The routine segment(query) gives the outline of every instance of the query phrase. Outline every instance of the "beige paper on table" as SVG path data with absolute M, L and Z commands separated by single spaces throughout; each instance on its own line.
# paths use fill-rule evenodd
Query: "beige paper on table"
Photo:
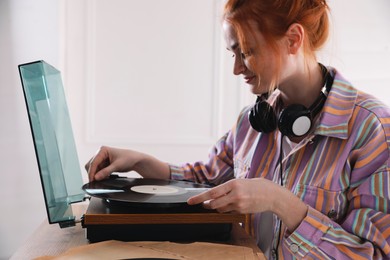
M 150 259 L 154 258 L 161 259 L 210 259 L 237 260 L 241 259 L 246 260 L 263 259 L 262 255 L 255 254 L 252 249 L 248 247 L 229 245 L 200 242 L 196 242 L 187 244 L 167 242 L 124 242 L 110 240 L 112 241 L 107 241 L 78 247 L 70 249 L 59 256 L 43 256 L 36 259 L 39 260 L 65 260 L 70 259 L 74 260 L 103 259 Z

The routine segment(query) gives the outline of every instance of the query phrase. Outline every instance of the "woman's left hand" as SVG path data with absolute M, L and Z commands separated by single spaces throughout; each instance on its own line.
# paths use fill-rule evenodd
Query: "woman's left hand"
M 188 204 L 193 205 L 203 203 L 204 207 L 210 209 L 214 209 L 221 213 L 230 212 L 234 212 L 243 214 L 252 213 L 258 213 L 266 211 L 270 211 L 278 215 L 286 225 L 290 231 L 295 229 L 307 214 L 307 206 L 297 197 L 293 193 L 281 186 L 267 179 L 261 178 L 255 178 L 251 179 L 234 179 L 220 185 L 193 197 L 188 200 Z
M 260 212 L 272 210 L 273 206 L 273 196 L 277 196 L 278 191 L 281 187 L 273 182 L 263 178 L 258 178 L 254 179 L 234 179 L 220 185 L 193 197 L 188 200 L 188 204 L 192 205 L 196 204 L 203 203 L 205 208 L 214 209 L 221 213 L 230 212 L 235 212 L 244 214 L 249 213 Z

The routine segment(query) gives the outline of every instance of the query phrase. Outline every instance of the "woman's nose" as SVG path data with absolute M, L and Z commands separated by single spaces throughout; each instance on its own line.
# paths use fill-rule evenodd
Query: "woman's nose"
M 233 70 L 233 74 L 235 75 L 239 75 L 243 73 L 246 69 L 246 66 L 244 62 L 241 57 L 237 56 L 235 58 Z

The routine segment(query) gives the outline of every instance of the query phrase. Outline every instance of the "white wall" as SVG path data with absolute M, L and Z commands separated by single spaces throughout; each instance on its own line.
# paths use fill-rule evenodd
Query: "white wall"
M 164 160 L 175 162 L 205 158 L 211 144 L 232 125 L 239 110 L 243 105 L 245 89 L 237 87 L 238 79 L 233 77 L 230 57 L 221 38 L 220 22 L 218 13 L 221 8 L 221 0 L 201 0 L 137 1 L 115 0 L 114 2 L 100 1 L 67 1 L 63 22 L 66 27 L 63 46 L 66 46 L 64 58 L 64 79 L 71 113 L 73 118 L 76 141 L 79 147 L 81 161 L 85 161 L 103 144 L 128 147 L 148 152 Z M 160 12 L 167 6 L 177 6 Z
M 389 93 L 390 79 L 390 18 L 389 14 L 390 8 L 390 1 L 386 0 L 376 0 L 372 1 L 358 0 L 330 0 L 331 12 L 331 18 L 334 24 L 332 31 L 332 36 L 327 46 L 321 56 L 324 63 L 334 65 L 349 80 L 358 88 L 364 91 L 371 93 L 390 105 L 390 97 Z
M 0 217 L 0 259 L 7 259 L 37 226 L 43 221 L 46 216 L 37 167 L 25 105 L 17 67 L 18 64 L 40 59 L 44 59 L 57 66 L 59 60 L 58 1 L 50 0 L 0 0 L 0 160 L 1 164 L 0 183 L 1 212 Z
M 223 0 L 164 0 L 166 4 L 158 7 L 164 11 L 151 14 L 148 5 L 160 5 L 162 0 L 149 1 L 115 0 L 108 1 L 94 0 L 76 1 L 54 0 L 0 0 L 0 161 L 2 166 L 0 196 L 3 200 L 0 218 L 0 259 L 7 259 L 16 249 L 46 217 L 33 146 L 21 87 L 17 69 L 18 64 L 39 59 L 43 59 L 62 70 L 70 110 L 81 163 L 83 164 L 101 144 L 117 145 L 144 150 L 169 161 L 190 161 L 205 157 L 209 146 L 215 138 L 229 128 L 241 106 L 252 99 L 238 79 L 232 76 L 231 60 L 220 37 L 217 13 Z M 386 0 L 330 0 L 335 26 L 332 39 L 321 55 L 321 61 L 336 67 L 357 86 L 382 98 L 386 103 L 390 104 L 390 22 L 390 1 Z M 164 119 L 178 125 L 178 129 L 171 129 L 180 140 L 175 140 L 167 133 L 157 133 L 166 141 L 153 144 L 155 131 L 144 125 L 133 127 L 126 122 L 138 117 L 140 111 L 147 114 L 151 111 L 170 112 L 162 115 Z M 160 99 L 170 100 L 175 90 L 188 91 L 189 114 L 207 119 L 200 128 L 187 128 L 191 121 L 179 118 L 172 119 L 169 113 L 176 112 L 173 107 L 163 108 L 164 103 L 152 94 L 157 93 Z M 138 108 L 143 108 L 132 113 L 121 113 L 110 119 L 122 123 L 117 117 L 123 117 L 124 128 L 105 126 L 103 118 L 93 113 L 98 109 L 96 100 L 112 95 L 103 104 L 112 112 L 117 110 L 115 106 L 122 105 L 122 111 L 127 112 L 131 104 L 125 104 L 126 96 L 133 102 L 139 101 Z M 155 58 L 160 59 L 165 58 L 160 71 L 156 71 L 137 84 L 149 87 L 150 95 L 137 91 L 131 77 L 124 76 L 126 72 L 144 75 L 147 68 L 153 70 L 152 63 L 145 62 Z M 205 67 L 212 71 L 198 75 L 201 88 L 189 84 L 182 77 L 179 85 L 174 80 L 175 73 L 181 72 L 190 78 L 192 71 L 198 69 L 203 72 Z M 120 46 L 120 41 L 131 45 L 134 39 L 131 32 L 138 28 L 149 28 L 148 32 L 140 30 L 136 40 L 140 47 L 150 46 L 152 51 L 129 50 L 127 46 Z M 184 25 L 190 27 L 199 42 L 180 42 L 180 32 L 189 37 L 183 30 Z M 198 102 L 194 101 L 191 91 L 200 90 L 212 97 Z M 135 15 L 141 23 L 124 26 L 112 22 L 131 22 Z M 214 115 L 208 115 L 199 102 L 205 102 Z M 107 83 L 110 78 L 116 83 L 111 94 L 105 90 L 113 86 Z M 138 52 L 134 59 L 126 59 L 120 56 L 131 55 L 131 51 Z M 144 132 L 148 132 L 152 139 L 137 139 Z M 109 66 L 96 68 L 90 66 L 101 65 L 103 61 L 110 61 Z M 184 55 L 188 52 L 188 63 L 174 55 Z M 153 76 L 163 79 L 159 85 L 147 83 L 157 81 Z M 169 35 L 172 46 L 166 44 L 164 35 Z M 180 66 L 171 62 L 170 55 L 175 56 L 173 60 L 182 62 Z M 164 32 L 163 36 L 158 40 L 153 28 L 159 33 Z M 182 16 L 173 11 L 171 6 L 177 6 Z M 157 128 L 164 127 L 164 122 L 157 122 Z M 167 76 L 171 66 L 173 77 Z M 114 98 L 117 92 L 121 93 L 120 99 Z M 122 12 L 128 4 L 132 9 Z M 124 17 L 125 13 L 132 13 L 133 16 Z M 197 59 L 204 54 L 204 60 Z M 168 96 L 163 93 L 169 89 Z M 168 47 L 169 53 L 163 53 Z M 115 55 L 116 60 L 109 60 Z M 191 136 L 184 136 L 187 131 Z

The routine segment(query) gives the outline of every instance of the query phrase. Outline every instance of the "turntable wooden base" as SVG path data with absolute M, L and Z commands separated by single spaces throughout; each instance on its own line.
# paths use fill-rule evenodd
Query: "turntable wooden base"
M 97 242 L 107 240 L 138 241 L 142 240 L 167 241 L 221 241 L 229 239 L 232 223 L 244 223 L 246 219 L 246 215 L 229 213 L 224 214 L 209 210 L 204 209 L 199 206 L 188 206 L 169 208 L 150 208 L 129 206 L 119 203 L 109 203 L 97 198 L 91 198 L 90 204 L 83 218 L 82 223 L 86 230 L 87 238 L 92 242 Z
M 34 232 L 15 252 L 11 258 L 11 260 L 27 259 L 33 259 L 48 255 L 53 256 L 57 256 L 66 252 L 67 250 L 81 246 L 85 246 L 89 244 L 85 236 L 85 230 L 78 224 L 75 226 L 64 229 L 62 229 L 57 225 L 50 225 L 47 220 L 44 220 L 38 228 Z M 233 224 L 232 227 L 231 238 L 227 241 L 223 241 L 222 244 L 245 246 L 253 249 L 253 251 L 257 254 L 259 259 L 266 259 L 256 244 L 255 240 L 251 237 L 237 224 Z

